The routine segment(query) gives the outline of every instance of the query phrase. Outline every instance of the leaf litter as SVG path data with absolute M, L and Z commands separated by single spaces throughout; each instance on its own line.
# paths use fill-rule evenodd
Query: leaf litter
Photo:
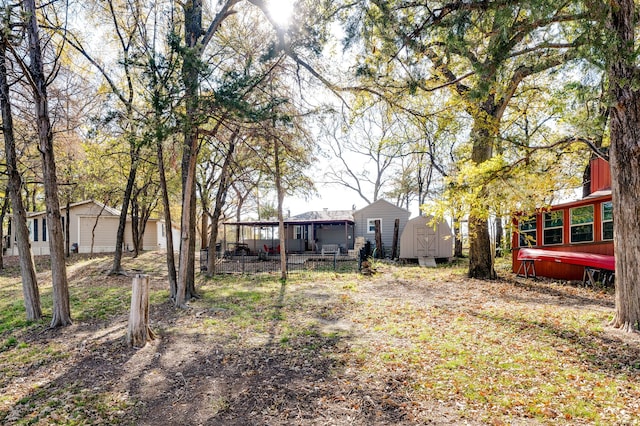
M 525 280 L 504 272 L 504 279 L 488 282 L 468 279 L 460 266 L 432 269 L 382 264 L 372 276 L 328 274 L 292 275 L 285 285 L 274 276 L 198 279 L 202 299 L 192 301 L 189 310 L 176 310 L 168 301 L 161 254 L 149 253 L 137 259 L 125 259 L 127 268 L 148 271 L 152 278 L 151 326 L 160 337 L 137 351 L 125 346 L 127 312 L 118 306 L 97 317 L 86 311 L 71 327 L 49 331 L 44 323 L 24 326 L 2 333 L 0 349 L 0 421 L 4 424 L 122 424 L 151 425 L 182 424 L 232 425 L 249 424 L 289 425 L 538 424 L 634 424 L 640 421 L 640 339 L 607 327 L 613 312 L 612 292 L 540 280 Z M 78 310 L 84 295 L 108 294 L 101 289 L 119 289 L 126 296 L 130 283 L 127 277 L 104 277 L 100 272 L 110 261 L 75 264 L 71 289 Z M 18 288 L 2 277 L 0 292 L 19 298 Z M 114 306 L 124 304 L 119 296 Z

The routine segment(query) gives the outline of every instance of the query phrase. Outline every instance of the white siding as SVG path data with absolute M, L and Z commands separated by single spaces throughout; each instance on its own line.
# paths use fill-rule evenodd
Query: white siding
M 119 218 L 115 216 L 87 217 L 82 217 L 78 216 L 76 220 L 78 221 L 77 234 L 80 237 L 75 239 L 71 238 L 71 243 L 78 243 L 79 247 L 79 252 L 83 253 L 87 253 L 91 252 L 91 246 L 93 241 L 93 253 L 104 252 L 114 252 L 115 248 Z M 127 234 L 125 230 L 125 250 L 127 242 Z M 129 248 L 131 248 L 130 237 L 129 240 Z

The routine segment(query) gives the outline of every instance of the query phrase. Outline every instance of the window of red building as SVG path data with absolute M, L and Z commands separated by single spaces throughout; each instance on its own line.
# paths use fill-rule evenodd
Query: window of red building
M 602 240 L 613 240 L 613 214 L 612 201 L 602 203 Z
M 543 213 L 543 245 L 554 245 L 563 243 L 563 215 L 564 213 L 561 209 L 556 211 Z
M 572 243 L 592 242 L 594 239 L 594 205 L 588 205 L 586 206 L 578 207 L 570 209 L 571 226 L 570 239 Z

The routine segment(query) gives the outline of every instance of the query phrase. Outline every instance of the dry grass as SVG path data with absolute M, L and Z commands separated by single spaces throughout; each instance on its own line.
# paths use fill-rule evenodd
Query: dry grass
M 143 271 L 152 276 L 152 327 L 161 337 L 138 351 L 124 345 L 131 279 L 105 276 L 110 258 L 79 259 L 69 268 L 74 326 L 50 331 L 46 322 L 26 324 L 20 297 L 19 275 L 10 267 L 0 278 L 0 424 L 302 424 L 306 425 L 439 424 L 640 424 L 640 339 L 608 328 L 613 308 L 611 291 L 580 288 L 559 283 L 517 279 L 503 269 L 501 281 L 485 282 L 464 278 L 464 265 L 428 269 L 377 264 L 378 273 L 370 278 L 351 273 L 294 274 L 283 284 L 273 275 L 197 279 L 202 298 L 192 302 L 189 310 L 175 310 L 168 301 L 162 254 L 148 253 L 137 259 L 125 259 L 126 269 Z M 46 271 L 39 274 L 45 312 L 50 312 L 50 291 Z

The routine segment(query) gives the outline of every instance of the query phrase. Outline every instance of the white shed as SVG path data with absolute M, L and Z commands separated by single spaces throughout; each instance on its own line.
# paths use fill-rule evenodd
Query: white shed
M 442 221 L 437 222 L 434 230 L 433 220 L 433 216 L 422 216 L 409 220 L 406 224 L 400 238 L 400 259 L 434 258 L 447 259 L 453 257 L 453 235 L 450 227 L 447 222 Z

